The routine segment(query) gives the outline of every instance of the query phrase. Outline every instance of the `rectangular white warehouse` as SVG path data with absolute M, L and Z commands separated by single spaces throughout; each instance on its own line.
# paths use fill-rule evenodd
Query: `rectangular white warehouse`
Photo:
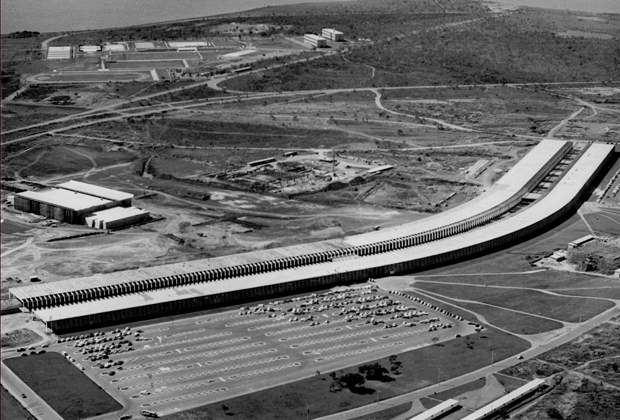
M 57 187 L 67 190 L 105 199 L 116 202 L 120 205 L 125 206 L 131 206 L 131 201 L 134 196 L 133 194 L 119 191 L 95 185 L 72 180 L 59 184 L 58 183 Z
M 19 210 L 40 215 L 73 224 L 82 223 L 87 214 L 116 206 L 116 204 L 112 201 L 63 189 L 50 189 L 41 191 L 28 191 L 16 194 L 14 208 Z
M 344 34 L 341 32 L 334 29 L 328 28 L 324 28 L 323 30 L 322 28 L 321 36 L 327 39 L 329 39 L 333 41 L 344 41 Z
M 85 218 L 86 225 L 93 228 L 102 229 L 112 229 L 147 221 L 150 216 L 150 212 L 134 207 L 117 207 L 96 212 L 86 217 Z
M 305 34 L 304 37 L 304 41 L 305 43 L 317 48 L 322 48 L 327 46 L 327 39 L 324 38 L 320 36 L 312 34 Z

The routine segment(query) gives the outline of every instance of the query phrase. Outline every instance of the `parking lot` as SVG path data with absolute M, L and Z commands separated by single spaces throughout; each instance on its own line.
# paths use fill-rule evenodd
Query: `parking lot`
M 59 351 L 120 401 L 130 406 L 130 413 L 136 414 L 141 410 L 147 409 L 163 414 L 211 403 L 314 375 L 317 371 L 327 372 L 373 360 L 474 332 L 476 326 L 467 324 L 457 317 L 401 292 L 388 293 L 370 283 L 356 288 L 345 287 L 292 299 L 285 299 L 217 314 L 171 321 L 138 329 L 120 329 L 63 339 L 49 349 Z

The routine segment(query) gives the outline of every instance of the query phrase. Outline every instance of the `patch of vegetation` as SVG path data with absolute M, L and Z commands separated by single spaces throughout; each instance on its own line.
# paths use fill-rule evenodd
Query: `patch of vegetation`
M 328 57 L 322 60 L 302 63 L 265 72 L 262 80 L 249 75 L 226 82 L 230 88 L 257 91 L 294 90 L 300 87 L 318 89 L 334 86 L 343 87 L 402 86 L 408 85 L 451 84 L 517 83 L 592 80 L 616 80 L 620 75 L 620 48 L 615 40 L 561 37 L 543 26 L 532 27 L 520 19 L 519 14 L 512 16 L 497 16 L 474 20 L 461 25 L 388 37 L 369 44 L 352 48 L 345 54 L 346 62 L 339 56 Z M 376 68 L 375 77 L 371 78 L 367 67 L 365 76 L 361 69 L 366 66 Z
M 60 354 L 48 352 L 49 353 L 9 359 L 2 362 L 11 370 L 29 387 L 66 420 L 76 420 L 104 414 L 121 409 L 123 407 L 76 367 Z
M 7 35 L 7 38 L 26 38 L 37 37 L 41 36 L 41 32 L 31 31 L 16 31 L 18 32 L 14 32 Z
M 567 254 L 567 258 L 568 262 L 574 265 L 579 271 L 592 272 L 596 272 L 607 275 L 611 275 L 618 267 L 618 262 L 617 258 L 620 253 L 620 247 L 612 244 L 603 242 L 596 240 L 585 244 L 577 248 L 569 250 Z
M 563 366 L 568 369 L 575 369 L 587 363 L 592 360 L 611 358 L 620 356 L 620 325 L 608 323 L 605 323 L 561 346 L 547 352 L 540 356 L 540 358 L 550 363 Z

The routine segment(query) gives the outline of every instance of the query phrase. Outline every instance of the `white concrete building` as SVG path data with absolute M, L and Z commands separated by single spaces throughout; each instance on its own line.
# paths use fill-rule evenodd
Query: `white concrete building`
M 344 34 L 341 32 L 334 29 L 328 28 L 323 28 L 321 34 L 322 37 L 334 41 L 344 41 Z
M 317 48 L 323 48 L 327 46 L 327 39 L 324 38 L 320 36 L 312 34 L 305 34 L 304 37 L 304 41 L 305 43 Z

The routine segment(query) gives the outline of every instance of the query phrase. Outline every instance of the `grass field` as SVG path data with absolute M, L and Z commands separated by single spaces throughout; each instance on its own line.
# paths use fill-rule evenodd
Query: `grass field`
M 184 68 L 185 66 L 182 60 L 178 60 L 158 61 L 154 60 L 152 61 L 109 61 L 105 63 L 106 68 L 113 70 L 122 70 L 127 69 L 131 70 L 140 69 L 151 69 L 156 68 L 169 69 Z
M 55 174 L 66 174 L 78 172 L 94 168 L 93 160 L 98 168 L 99 167 L 118 164 L 125 162 L 129 162 L 135 159 L 134 155 L 128 153 L 123 151 L 115 151 L 79 146 L 50 146 L 44 149 L 34 149 L 4 163 L 5 170 L 12 170 L 24 177 L 32 176 L 37 177 L 47 176 Z
M 2 385 L 0 393 L 0 420 L 36 420 L 36 417 L 32 416 Z
M 43 354 L 9 359 L 3 362 L 27 385 L 58 413 L 66 420 L 77 420 L 118 410 L 123 407 L 92 381 L 75 366 L 58 353 L 47 353 Z
M 538 291 L 532 290 L 501 288 L 491 286 L 487 287 L 451 285 L 447 287 L 442 284 L 416 282 L 414 287 L 448 297 L 474 301 L 543 316 L 567 322 L 578 322 L 592 317 L 614 306 L 613 302 L 597 299 L 570 297 L 562 297 L 548 294 Z
M 529 348 L 528 342 L 490 327 L 481 334 L 453 339 L 437 346 L 430 346 L 397 355 L 398 360 L 402 362 L 401 373 L 384 382 L 367 381 L 356 394 L 346 390 L 335 393 L 329 391 L 330 379 L 327 372 L 321 372 L 320 376 L 257 392 L 249 395 L 228 400 L 224 404 L 227 409 L 223 410 L 222 404 L 214 404 L 164 417 L 170 420 L 224 419 L 230 416 L 239 419 L 284 419 L 303 418 L 307 415 L 311 418 L 319 417 L 375 402 L 379 390 L 379 400 L 423 388 L 437 382 L 437 373 L 439 368 L 441 381 L 455 377 L 490 364 L 492 350 L 496 361 L 515 355 Z M 443 304 L 422 296 L 423 300 L 455 314 L 470 318 L 470 314 L 448 305 Z M 339 374 L 357 372 L 357 366 L 338 371 Z M 389 368 L 390 364 L 386 358 L 377 361 L 383 366 Z M 420 297 L 416 292 L 410 294 Z
M 555 330 L 563 327 L 562 323 L 534 316 L 485 305 L 472 303 L 457 302 L 447 298 L 447 301 L 458 305 L 473 312 L 481 315 L 489 322 L 495 326 L 517 334 L 535 334 Z
M 505 274 L 500 273 L 496 274 L 464 275 L 449 275 L 444 276 L 438 275 L 431 276 L 417 275 L 413 276 L 421 281 L 469 284 L 495 286 L 518 287 L 530 288 L 548 290 L 554 290 L 558 289 L 566 291 L 569 289 L 581 290 L 582 289 L 587 290 L 599 288 L 611 288 L 620 287 L 617 281 L 615 280 L 573 272 L 558 272 L 553 270 L 537 271 L 530 267 L 532 273 L 528 274 L 515 274 L 511 273 Z
M 0 230 L 2 234 L 22 233 L 32 229 L 32 227 L 25 225 L 9 220 L 3 220 L 0 226 Z

